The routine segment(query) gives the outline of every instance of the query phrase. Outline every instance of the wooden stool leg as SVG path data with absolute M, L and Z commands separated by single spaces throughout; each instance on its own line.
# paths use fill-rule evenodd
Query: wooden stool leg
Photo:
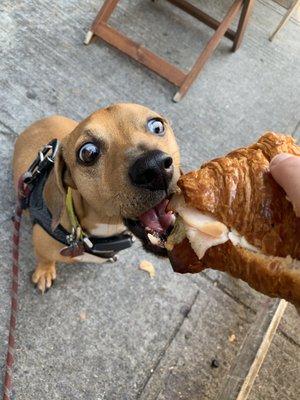
M 287 23 L 298 6 L 300 6 L 300 0 L 295 0 L 295 1 L 291 6 L 284 16 L 276 29 L 270 37 L 269 40 L 272 41 L 275 37 Z
M 254 0 L 244 0 L 244 4 L 240 18 L 237 31 L 236 34 L 232 49 L 232 51 L 236 51 L 240 46 L 243 39 L 244 34 L 249 21 L 250 16 L 251 16 L 254 4 Z
M 204 49 L 198 58 L 196 62 L 190 71 L 187 75 L 183 83 L 180 87 L 178 91 L 175 95 L 173 99 L 174 102 L 179 102 L 186 93 L 201 71 L 203 67 L 218 45 L 225 33 L 228 29 L 234 19 L 241 8 L 244 0 L 236 0 L 233 4 L 222 22 L 219 26 L 215 33 L 209 41 Z
M 100 23 L 106 23 L 120 0 L 106 0 L 97 15 L 92 25 L 90 30 L 87 33 L 84 42 L 87 46 L 90 42 L 94 34 L 94 28 Z

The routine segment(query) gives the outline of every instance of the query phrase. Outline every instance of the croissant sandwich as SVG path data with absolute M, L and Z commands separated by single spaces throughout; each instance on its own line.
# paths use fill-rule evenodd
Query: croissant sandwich
M 178 183 L 180 194 L 176 194 L 170 201 L 169 208 L 177 214 L 176 223 L 165 245 L 169 252 L 169 257 L 174 270 L 181 273 L 195 273 L 207 268 L 211 268 L 227 272 L 235 278 L 240 278 L 258 291 L 270 296 L 283 298 L 300 307 L 300 218 L 297 218 L 292 205 L 282 188 L 275 182 L 269 171 L 270 160 L 276 155 L 282 152 L 300 156 L 300 148 L 292 137 L 268 132 L 261 137 L 258 142 L 248 147 L 237 149 L 226 156 L 218 158 L 207 163 L 198 170 L 182 176 Z

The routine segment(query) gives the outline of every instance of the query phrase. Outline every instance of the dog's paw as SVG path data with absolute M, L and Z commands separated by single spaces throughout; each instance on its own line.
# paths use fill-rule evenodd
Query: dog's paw
M 38 265 L 35 271 L 32 276 L 32 281 L 43 295 L 45 291 L 51 287 L 53 282 L 56 278 L 56 270 L 55 265 L 50 265 L 46 267 L 44 266 L 45 265 L 41 266 Z

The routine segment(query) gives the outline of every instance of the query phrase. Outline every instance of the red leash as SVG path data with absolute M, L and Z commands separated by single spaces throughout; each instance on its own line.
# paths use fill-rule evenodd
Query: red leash
M 16 323 L 16 319 L 18 308 L 18 290 L 19 268 L 19 252 L 20 228 L 23 210 L 28 208 L 28 201 L 30 194 L 30 185 L 41 172 L 51 164 L 53 164 L 59 145 L 58 139 L 53 139 L 38 152 L 37 156 L 29 168 L 20 178 L 18 184 L 18 196 L 14 219 L 13 246 L 12 257 L 13 255 L 12 276 L 11 303 L 11 311 L 9 327 L 8 346 L 5 368 L 5 372 L 3 390 L 3 400 L 11 400 L 12 377 L 14 360 L 15 337 Z
M 12 254 L 13 258 L 12 273 L 11 304 L 11 311 L 9 327 L 8 345 L 5 369 L 5 373 L 3 391 L 3 400 L 11 400 L 12 377 L 14 358 L 15 339 L 16 321 L 18 306 L 18 290 L 19 268 L 19 250 L 20 230 L 23 208 L 23 202 L 29 194 L 29 188 L 25 185 L 23 175 L 18 182 L 18 198 L 15 212 L 14 221 L 13 244 Z

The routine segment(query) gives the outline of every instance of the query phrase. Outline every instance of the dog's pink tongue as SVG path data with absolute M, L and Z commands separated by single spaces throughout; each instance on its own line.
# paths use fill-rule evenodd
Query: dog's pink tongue
M 168 203 L 168 199 L 165 199 L 155 207 L 149 210 L 140 216 L 139 219 L 143 226 L 149 229 L 158 233 L 163 233 L 169 228 L 173 221 L 173 216 L 172 212 L 166 212 L 166 207 Z

